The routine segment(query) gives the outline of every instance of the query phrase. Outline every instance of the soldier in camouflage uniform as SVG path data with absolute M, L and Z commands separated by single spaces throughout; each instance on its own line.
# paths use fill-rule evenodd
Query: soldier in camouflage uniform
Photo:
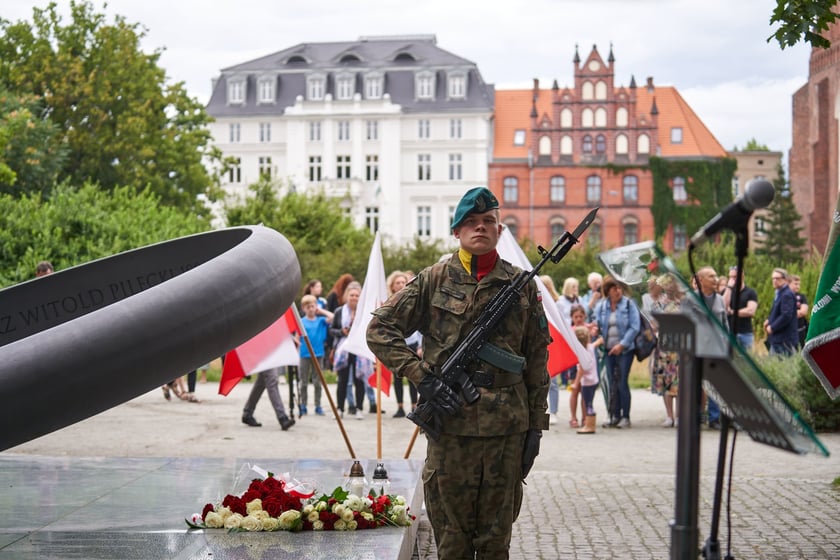
M 549 428 L 546 401 L 549 384 L 547 369 L 547 346 L 550 339 L 538 287 L 531 281 L 489 339 L 497 358 L 491 358 L 492 364 L 480 359 L 470 367 L 470 376 L 482 396 L 472 405 L 464 407 L 460 397 L 439 380 L 437 372 L 459 343 L 470 331 L 479 314 L 501 287 L 510 283 L 521 270 L 500 259 L 495 249 L 501 230 L 497 199 L 488 189 L 481 187 L 468 191 L 458 205 L 451 228 L 461 248 L 449 258 L 426 269 L 376 311 L 367 331 L 368 346 L 392 372 L 409 378 L 423 398 L 449 413 L 442 416 L 440 440 L 427 437 L 427 456 L 423 472 L 426 505 L 441 560 L 468 558 L 508 558 L 512 525 L 518 515 L 522 498 L 522 484 L 538 452 L 540 432 Z M 403 341 L 415 330 L 424 336 L 424 352 L 422 360 Z

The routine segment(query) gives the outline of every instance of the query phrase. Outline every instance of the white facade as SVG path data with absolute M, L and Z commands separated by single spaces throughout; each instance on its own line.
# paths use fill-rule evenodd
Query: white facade
M 278 105 L 270 102 L 272 94 L 278 98 L 291 89 L 282 78 L 241 67 L 222 73 L 228 84 L 218 84 L 208 111 L 216 119 L 210 126 L 214 144 L 228 157 L 238 158 L 241 164 L 224 177 L 223 186 L 230 195 L 246 196 L 248 187 L 266 173 L 280 185 L 308 193 L 321 188 L 327 195 L 337 197 L 358 226 L 381 230 L 384 241 L 400 245 L 412 242 L 417 235 L 426 240 L 443 240 L 448 248 L 455 245 L 448 226 L 458 200 L 468 188 L 487 184 L 489 155 L 492 141 L 492 100 L 466 103 L 450 103 L 449 95 L 456 95 L 456 101 L 466 101 L 469 69 L 446 70 L 414 64 L 411 68 L 367 69 L 357 64 L 351 70 L 329 69 L 297 70 L 297 95 Z M 388 86 L 405 102 L 397 103 Z M 381 43 L 363 45 L 380 47 Z

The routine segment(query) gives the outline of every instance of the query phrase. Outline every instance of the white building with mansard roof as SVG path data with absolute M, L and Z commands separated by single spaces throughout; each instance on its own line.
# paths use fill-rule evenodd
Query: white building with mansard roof
M 214 142 L 225 155 L 239 162 L 225 177 L 223 185 L 229 193 L 245 196 L 248 185 L 265 176 L 303 192 L 322 188 L 329 195 L 338 197 L 358 225 L 381 230 L 384 239 L 392 243 L 408 243 L 417 235 L 427 240 L 450 239 L 449 223 L 458 200 L 469 187 L 487 184 L 488 157 L 492 149 L 493 86 L 484 83 L 476 64 L 439 48 L 433 35 L 364 37 L 352 42 L 304 43 L 222 70 L 214 85 L 207 111 L 216 120 L 211 126 Z

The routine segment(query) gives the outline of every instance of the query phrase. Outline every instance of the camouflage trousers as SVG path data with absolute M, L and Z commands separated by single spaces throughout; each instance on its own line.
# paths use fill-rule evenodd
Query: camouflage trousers
M 505 436 L 481 437 L 457 436 L 442 434 L 438 443 L 428 438 L 427 456 L 423 471 L 423 480 L 427 513 L 434 532 L 439 560 L 470 559 L 508 559 L 512 526 L 519 513 L 522 501 L 521 461 L 525 432 Z

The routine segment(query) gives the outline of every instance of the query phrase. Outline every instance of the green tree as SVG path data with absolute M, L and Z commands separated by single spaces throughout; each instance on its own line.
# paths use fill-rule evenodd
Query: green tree
M 751 138 L 744 146 L 743 151 L 770 151 L 768 147 L 764 144 L 759 143 L 755 138 Z
M 18 196 L 24 193 L 47 193 L 53 188 L 61 168 L 66 159 L 66 151 L 61 143 L 55 142 L 57 127 L 48 119 L 44 117 L 45 112 L 43 102 L 30 95 L 20 97 L 0 88 L 0 192 Z
M 261 181 L 249 186 L 250 195 L 243 201 L 227 202 L 225 210 L 228 224 L 232 226 L 258 224 L 273 228 L 285 236 L 293 246 L 298 257 L 304 282 L 312 278 L 321 278 L 327 292 L 331 282 L 347 271 L 362 282 L 366 273 L 373 237 L 369 231 L 356 227 L 340 206 L 340 200 L 328 197 L 322 192 L 307 195 L 294 192 L 281 193 L 281 186 L 268 181 Z
M 796 44 L 801 40 L 809 43 L 814 47 L 828 48 L 831 42 L 821 35 L 840 16 L 834 10 L 838 0 L 776 0 L 776 5 L 770 18 L 770 24 L 780 24 L 778 28 L 767 40 L 768 42 L 774 39 L 778 42 L 782 49 Z
M 89 183 L 78 189 L 62 184 L 54 189 L 49 199 L 42 197 L 40 193 L 26 194 L 18 198 L 5 194 L 0 195 L 0 287 L 24 281 L 32 277 L 37 261 L 48 259 L 58 270 L 127 250 L 209 229 L 206 221 L 172 207 L 161 206 L 159 197 L 147 189 L 138 193 L 130 187 L 116 187 L 110 191 L 104 191 Z
M 144 53 L 139 47 L 146 30 L 117 15 L 111 24 L 87 2 L 70 1 L 70 23 L 65 26 L 54 2 L 44 9 L 34 8 L 32 22 L 21 21 L 14 23 L 0 20 L 0 84 L 19 95 L 36 95 L 43 99 L 50 119 L 62 131 L 55 140 L 66 143 L 69 155 L 60 175 L 76 185 L 90 180 L 107 189 L 129 184 L 139 192 L 147 187 L 159 195 L 162 203 L 207 213 L 197 195 L 210 191 L 216 182 L 203 165 L 202 158 L 213 159 L 219 155 L 209 147 L 210 136 L 206 126 L 211 120 L 200 104 L 188 96 L 182 83 L 166 85 L 166 74 L 158 64 L 160 52 Z
M 806 241 L 802 235 L 801 217 L 793 201 L 793 196 L 785 177 L 784 169 L 780 163 L 777 168 L 777 177 L 772 181 L 776 192 L 773 202 L 768 208 L 764 218 L 765 230 L 765 237 L 756 243 L 757 247 L 756 253 L 766 255 L 778 262 L 794 262 L 801 259 L 805 249 Z

